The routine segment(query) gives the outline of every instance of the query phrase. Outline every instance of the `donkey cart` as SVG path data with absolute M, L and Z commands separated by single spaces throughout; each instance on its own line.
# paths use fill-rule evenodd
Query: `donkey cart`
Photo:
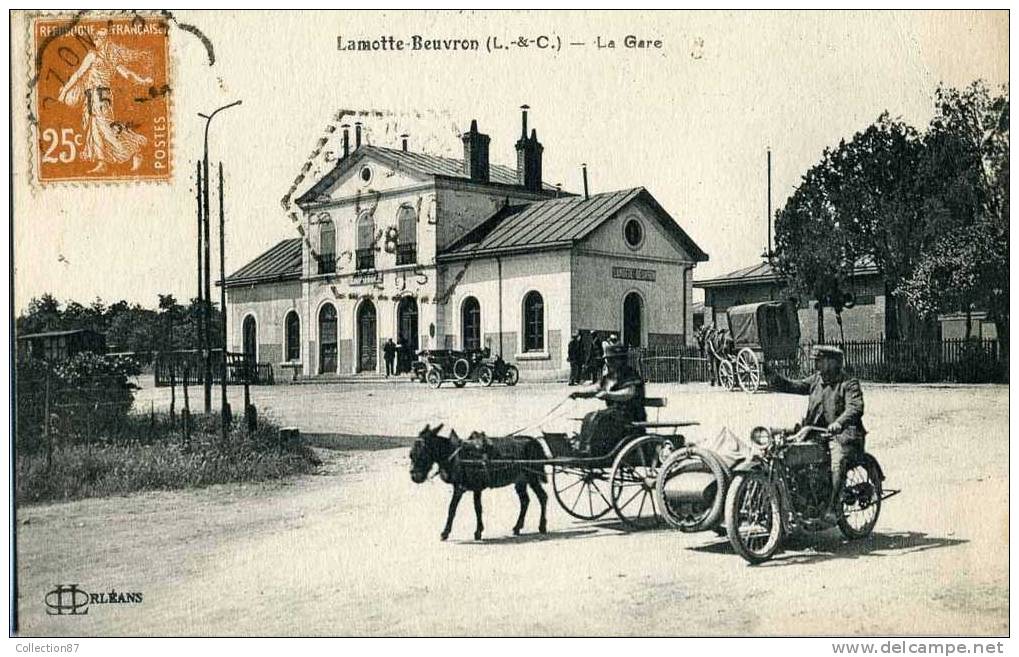
M 731 334 L 731 348 L 720 352 L 712 348 L 712 356 L 717 360 L 719 383 L 727 389 L 732 390 L 738 385 L 745 392 L 754 394 L 762 385 L 764 363 L 777 364 L 794 361 L 798 354 L 800 334 L 796 304 L 790 301 L 769 301 L 730 307 L 726 312 Z
M 627 529 L 638 530 L 661 526 L 662 518 L 654 498 L 654 488 L 659 469 L 674 450 L 683 447 L 686 438 L 677 432 L 682 426 L 696 426 L 696 422 L 644 422 L 632 422 L 632 433 L 621 440 L 608 453 L 596 454 L 580 450 L 566 434 L 544 433 L 538 439 L 547 458 L 530 460 L 514 460 L 515 464 L 537 469 L 551 468 L 553 492 L 559 504 L 566 513 L 580 520 L 597 520 L 612 510 Z M 667 404 L 664 398 L 647 398 L 645 407 L 660 408 Z M 497 466 L 498 460 L 469 462 L 473 465 Z

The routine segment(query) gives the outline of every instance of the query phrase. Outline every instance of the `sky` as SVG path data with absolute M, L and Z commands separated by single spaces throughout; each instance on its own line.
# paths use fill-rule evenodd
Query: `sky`
M 778 210 L 824 149 L 868 126 L 884 110 L 921 128 L 929 120 L 938 83 L 963 87 L 979 77 L 995 87 L 1008 81 L 1008 33 L 1006 12 L 535 12 L 183 12 L 175 19 L 198 29 L 213 47 L 216 62 L 210 66 L 206 46 L 193 34 L 175 27 L 170 31 L 173 179 L 168 183 L 107 183 L 38 185 L 29 165 L 35 141 L 24 100 L 29 66 L 26 16 L 16 13 L 12 27 L 15 311 L 23 311 L 31 298 L 49 292 L 61 300 L 124 299 L 154 307 L 161 292 L 183 299 L 195 296 L 195 209 L 193 171 L 201 152 L 204 121 L 197 114 L 240 99 L 242 104 L 217 116 L 210 133 L 211 158 L 226 167 L 227 273 L 232 272 L 280 240 L 298 235 L 280 202 L 305 164 L 312 163 L 300 191 L 328 167 L 325 151 L 335 148 L 338 132 L 326 133 L 340 109 L 378 111 L 366 121 L 366 141 L 398 148 L 398 134 L 410 133 L 410 148 L 460 158 L 459 134 L 476 118 L 481 131 L 491 135 L 490 160 L 513 166 L 522 104 L 531 106 L 529 123 L 544 145 L 544 179 L 581 192 L 581 163 L 587 162 L 592 193 L 643 185 L 711 258 L 695 270 L 695 281 L 757 263 L 766 245 L 767 197 L 766 149 L 773 151 L 772 196 Z M 409 41 L 414 36 L 479 39 L 481 51 L 340 51 L 336 41 L 394 36 Z M 486 52 L 486 39 L 538 38 L 586 44 L 555 50 L 528 47 Z M 626 34 L 662 41 L 662 48 L 628 49 L 622 45 Z M 312 157 L 323 136 L 327 145 Z

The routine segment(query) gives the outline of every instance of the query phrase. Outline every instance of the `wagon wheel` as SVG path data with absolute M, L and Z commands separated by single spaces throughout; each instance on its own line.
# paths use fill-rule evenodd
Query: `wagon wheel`
M 643 436 L 627 444 L 617 457 L 613 467 L 611 483 L 612 505 L 617 515 L 627 528 L 636 530 L 653 528 L 661 525 L 662 521 L 654 499 L 654 487 L 659 468 L 671 452 L 673 445 L 672 441 L 660 436 Z
M 589 469 L 555 466 L 552 469 L 552 479 L 554 495 L 562 508 L 570 515 L 581 520 L 595 520 L 606 514 L 612 506 L 606 493 L 608 486 L 605 470 L 599 468 Z
M 458 380 L 463 381 L 470 375 L 470 364 L 466 358 L 459 358 L 454 363 L 452 369 L 452 375 Z
M 736 374 L 739 385 L 746 393 L 753 393 L 757 391 L 760 385 L 761 373 L 761 367 L 757 356 L 751 349 L 745 347 L 739 351 L 736 361 Z
M 728 391 L 732 391 L 735 387 L 736 383 L 732 362 L 728 360 L 720 360 L 718 368 L 718 372 L 719 384 Z

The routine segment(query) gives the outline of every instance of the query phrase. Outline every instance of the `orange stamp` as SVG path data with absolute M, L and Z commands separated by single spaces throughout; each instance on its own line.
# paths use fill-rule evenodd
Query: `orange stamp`
M 32 26 L 37 129 L 35 154 L 39 182 L 78 181 L 168 181 L 171 175 L 170 102 L 168 27 L 166 18 L 133 14 L 128 16 L 37 17 Z

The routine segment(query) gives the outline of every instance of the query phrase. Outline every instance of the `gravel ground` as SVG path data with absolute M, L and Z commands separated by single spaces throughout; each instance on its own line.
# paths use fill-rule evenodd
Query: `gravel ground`
M 409 481 L 406 446 L 423 424 L 443 421 L 463 435 L 477 428 L 495 434 L 538 422 L 569 390 L 554 384 L 434 390 L 405 382 L 255 387 L 251 396 L 259 409 L 310 434 L 344 434 L 313 438 L 325 460 L 320 474 L 265 484 L 231 485 L 27 507 L 17 512 L 20 632 L 27 636 L 82 635 L 645 635 L 908 634 L 999 635 L 1008 633 L 1008 387 L 865 385 L 868 449 L 881 460 L 890 486 L 904 491 L 886 504 L 872 538 L 845 545 L 835 531 L 794 539 L 777 559 L 760 567 L 749 567 L 712 533 L 687 535 L 666 530 L 627 534 L 616 521 L 577 522 L 549 502 L 549 535 L 536 535 L 537 505 L 533 501 L 524 536 L 511 536 L 518 503 L 510 488 L 485 492 L 485 541 L 473 542 L 473 511 L 465 500 L 449 542 L 438 541 L 450 489 L 437 479 L 418 486 Z M 805 406 L 805 399 L 787 395 L 722 393 L 701 384 L 650 386 L 649 394 L 669 397 L 659 419 L 693 419 L 702 424 L 686 433 L 693 440 L 716 434 L 724 426 L 742 434 L 756 424 L 792 424 Z M 87 616 L 48 616 L 43 597 L 58 583 L 77 583 L 84 591 L 143 591 L 142 604 L 91 605 Z M 544 428 L 560 428 L 587 410 L 590 401 L 565 404 Z M 139 407 L 166 406 L 168 392 L 147 387 L 139 394 Z M 231 389 L 231 403 L 239 410 L 240 390 Z

